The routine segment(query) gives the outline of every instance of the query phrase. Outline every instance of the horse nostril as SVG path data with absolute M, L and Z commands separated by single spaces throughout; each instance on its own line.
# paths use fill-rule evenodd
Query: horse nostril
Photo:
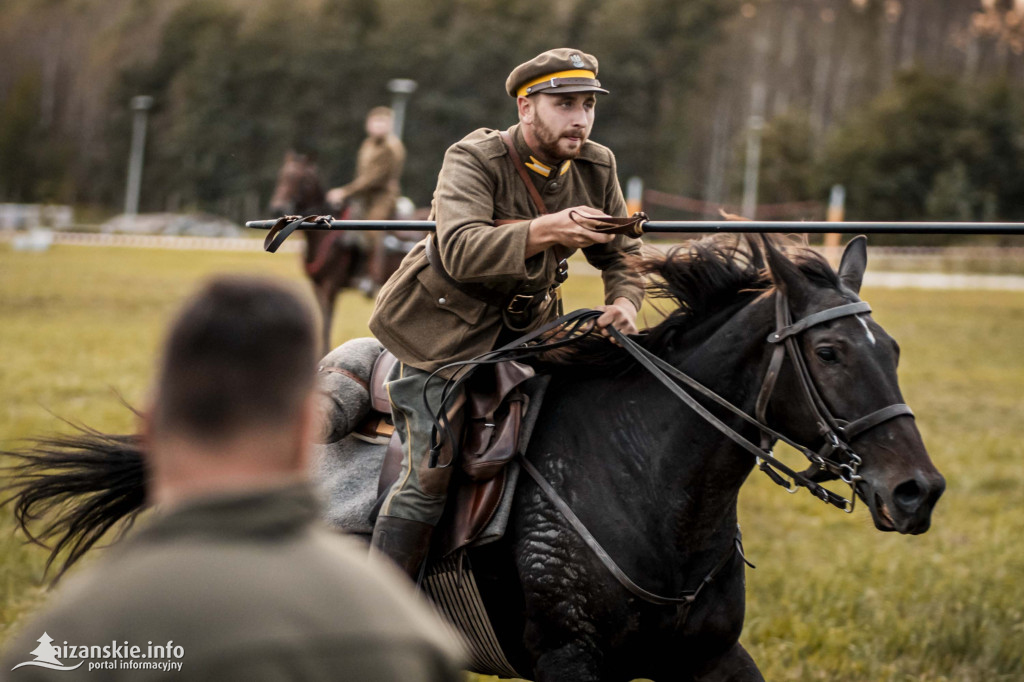
M 907 511 L 914 511 L 921 503 L 925 495 L 924 491 L 917 481 L 912 479 L 898 485 L 893 492 L 893 501 L 900 507 Z

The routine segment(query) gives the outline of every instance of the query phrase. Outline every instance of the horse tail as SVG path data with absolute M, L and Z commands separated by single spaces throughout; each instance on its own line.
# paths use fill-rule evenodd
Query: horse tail
M 65 556 L 55 578 L 58 578 L 109 531 L 117 526 L 116 539 L 130 528 L 137 516 L 145 507 L 146 483 L 140 436 L 105 434 L 87 427 L 74 425 L 79 433 L 31 439 L 25 449 L 0 452 L 15 461 L 2 469 L 9 479 L 0 492 L 9 494 L 0 505 L 12 504 L 17 523 L 30 541 L 51 551 L 44 570 L 49 571 L 61 555 Z

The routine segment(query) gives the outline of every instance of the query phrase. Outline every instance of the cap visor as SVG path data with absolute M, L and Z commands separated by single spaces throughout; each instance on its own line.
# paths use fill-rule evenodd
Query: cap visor
M 594 86 L 584 85 L 566 85 L 564 86 L 550 87 L 530 94 L 541 94 L 556 95 L 564 93 L 591 92 L 606 94 L 610 94 L 608 90 Z

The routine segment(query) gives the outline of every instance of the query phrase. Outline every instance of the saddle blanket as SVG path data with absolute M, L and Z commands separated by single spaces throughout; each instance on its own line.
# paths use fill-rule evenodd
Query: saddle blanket
M 326 356 L 321 363 L 319 386 L 323 394 L 325 418 L 319 444 L 315 449 L 313 477 L 326 504 L 326 519 L 333 526 L 348 533 L 372 535 L 371 515 L 378 501 L 378 484 L 387 445 L 370 443 L 352 434 L 371 411 L 370 385 L 372 369 L 383 348 L 374 338 L 359 338 L 345 343 Z M 507 678 L 522 677 L 507 660 L 487 614 L 469 562 L 464 560 L 461 551 L 430 563 L 421 588 L 444 617 L 462 637 L 469 654 L 469 669 L 475 672 Z M 507 466 L 506 486 L 498 509 L 471 546 L 479 546 L 502 538 L 507 527 L 520 466 L 514 459 Z M 519 387 L 528 396 L 527 411 L 523 416 L 520 432 L 520 451 L 524 452 L 537 419 L 549 376 L 536 376 Z
M 326 420 L 321 436 L 322 443 L 315 446 L 312 474 L 326 505 L 326 519 L 332 526 L 350 533 L 370 535 L 373 529 L 371 516 L 378 499 L 377 488 L 387 445 L 369 443 L 351 434 L 371 410 L 369 386 L 373 363 L 384 348 L 373 338 L 358 338 L 342 344 L 322 360 L 321 367 L 334 370 L 320 372 L 320 388 L 324 395 Z M 520 467 L 514 460 L 507 465 L 507 481 L 503 498 L 494 516 L 471 546 L 478 546 L 502 538 L 509 519 L 513 495 Z M 520 430 L 520 449 L 524 452 L 538 416 L 549 377 L 540 375 L 527 381 L 521 387 L 530 399 Z

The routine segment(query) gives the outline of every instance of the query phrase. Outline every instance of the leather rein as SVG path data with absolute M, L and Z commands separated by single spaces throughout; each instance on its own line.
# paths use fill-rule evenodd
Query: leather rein
M 810 328 L 834 320 L 871 312 L 870 304 L 860 301 L 825 309 L 793 323 L 788 300 L 781 292 L 776 292 L 776 327 L 766 340 L 774 347 L 767 372 L 760 388 L 753 417 L 611 326 L 607 330 L 622 348 L 674 395 L 720 432 L 755 457 L 758 468 L 772 480 L 792 493 L 803 487 L 823 501 L 851 514 L 854 508 L 861 460 L 851 446 L 851 442 L 867 431 L 900 416 L 913 416 L 911 409 L 904 403 L 893 404 L 851 421 L 836 418 L 827 407 L 816 386 L 797 343 L 800 334 Z M 673 597 L 655 594 L 639 586 L 626 575 L 542 474 L 520 452 L 518 459 L 523 468 L 619 583 L 633 595 L 647 602 L 660 605 L 674 605 L 678 608 L 677 622 L 682 623 L 700 592 L 730 563 L 734 553 L 753 568 L 744 555 L 739 530 L 728 551 L 705 576 L 697 588 Z M 825 443 L 818 451 L 801 445 L 766 425 L 766 411 L 784 360 L 788 356 L 794 365 L 803 396 L 810 407 Z M 580 310 L 562 317 L 523 338 L 473 360 L 454 364 L 468 370 L 474 365 L 525 357 L 550 347 L 573 342 L 593 331 L 599 311 Z M 709 411 L 684 386 L 724 408 L 761 432 L 760 444 L 755 444 Z M 811 468 L 803 473 L 795 471 L 774 457 L 771 447 L 775 441 L 785 442 L 799 451 L 811 462 Z M 851 486 L 850 498 L 846 498 L 820 485 L 821 481 L 838 479 Z M 570 333 L 554 343 L 537 342 L 546 333 L 568 324 Z M 437 420 L 438 435 L 443 431 L 451 438 L 443 405 Z M 458 380 L 450 380 L 446 388 L 453 389 Z
M 914 417 L 911 408 L 903 403 L 892 404 L 851 421 L 836 418 L 827 407 L 814 382 L 796 338 L 806 330 L 829 321 L 871 312 L 870 304 L 862 301 L 829 308 L 812 314 L 796 322 L 792 322 L 788 300 L 780 293 L 776 293 L 776 328 L 766 340 L 775 346 L 757 399 L 754 418 L 614 328 L 608 330 L 625 350 L 677 397 L 723 434 L 755 457 L 758 468 L 774 482 L 792 492 L 803 486 L 822 501 L 850 513 L 854 510 L 861 459 L 852 448 L 851 442 L 867 431 L 900 416 Z M 796 442 L 768 426 L 765 414 L 784 360 L 787 356 L 793 363 L 803 395 L 813 414 L 820 434 L 826 442 L 820 449 L 814 450 Z M 682 387 L 680 383 L 729 411 L 761 432 L 760 444 L 755 444 L 713 414 Z M 782 441 L 799 451 L 811 462 L 811 468 L 804 472 L 797 472 L 774 457 L 771 447 L 774 441 Z M 846 498 L 822 486 L 819 482 L 837 479 L 851 486 L 850 497 Z

